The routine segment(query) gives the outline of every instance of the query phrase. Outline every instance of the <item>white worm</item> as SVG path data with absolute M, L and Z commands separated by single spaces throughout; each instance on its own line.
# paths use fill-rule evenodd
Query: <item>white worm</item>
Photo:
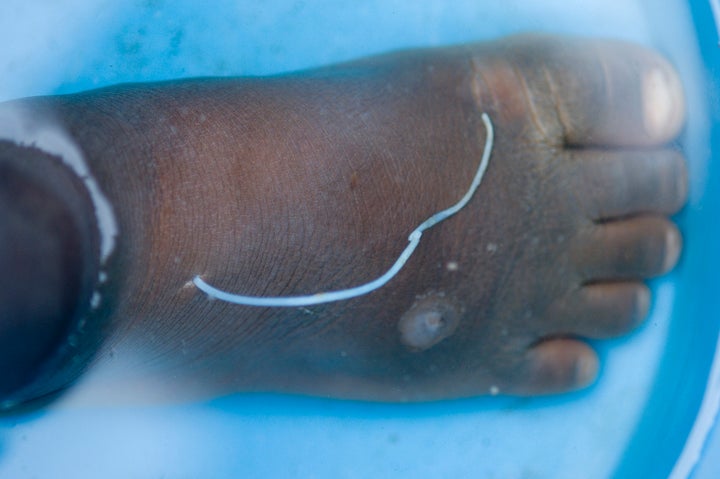
M 318 293 L 309 295 L 270 297 L 247 296 L 227 292 L 211 286 L 198 275 L 192 280 L 194 285 L 210 297 L 231 303 L 250 306 L 271 307 L 300 307 L 345 300 L 364 295 L 382 287 L 392 279 L 402 268 L 415 250 L 419 243 L 423 232 L 460 211 L 470 200 L 479 186 L 487 168 L 492 150 L 494 138 L 494 131 L 492 123 L 488 115 L 483 112 L 482 117 L 486 130 L 485 148 L 477 171 L 468 191 L 456 204 L 431 216 L 410 233 L 408 239 L 409 243 L 392 266 L 385 274 L 370 282 L 348 289 Z

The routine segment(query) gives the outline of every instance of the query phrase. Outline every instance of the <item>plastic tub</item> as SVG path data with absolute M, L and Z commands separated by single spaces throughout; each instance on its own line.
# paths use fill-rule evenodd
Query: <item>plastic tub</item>
M 312 66 L 398 48 L 480 40 L 525 30 L 617 37 L 652 45 L 668 55 L 681 71 L 688 95 L 689 121 L 681 142 L 689 160 L 692 181 L 690 202 L 679 218 L 687 246 L 677 271 L 653 284 L 656 305 L 645 327 L 625 339 L 597 344 L 604 366 L 599 382 L 587 391 L 548 399 L 485 398 L 416 405 L 383 405 L 270 395 L 240 395 L 200 404 L 131 408 L 55 408 L 27 416 L 2 419 L 0 434 L 0 477 L 169 477 L 275 477 L 360 478 L 371 477 L 620 478 L 686 476 L 693 468 L 716 412 L 719 372 L 712 368 L 720 325 L 716 273 L 720 264 L 718 230 L 720 179 L 710 145 L 720 144 L 720 106 L 717 95 L 720 67 L 717 32 L 709 3 L 674 0 L 662 2 L 621 0 L 480 2 L 474 1 L 320 1 L 273 0 L 266 2 L 219 0 L 209 8 L 204 2 L 151 0 L 120 5 L 109 1 L 5 1 L 0 22 L 0 99 L 39 94 L 62 93 L 128 81 L 145 81 L 201 75 L 266 74 Z M 695 479 L 715 478 L 719 469 L 720 433 L 714 432 L 715 454 L 705 449 Z

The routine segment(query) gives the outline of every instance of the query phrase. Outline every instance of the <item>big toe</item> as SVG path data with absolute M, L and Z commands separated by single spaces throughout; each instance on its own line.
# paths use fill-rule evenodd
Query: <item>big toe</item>
M 684 122 L 685 100 L 679 76 L 669 62 L 653 50 L 628 42 L 590 39 L 574 39 L 540 36 L 522 36 L 512 40 L 514 53 L 520 56 L 521 69 L 528 78 L 528 89 L 542 124 L 558 126 L 547 130 L 557 139 L 572 145 L 593 145 L 631 147 L 643 147 L 663 144 L 677 136 Z

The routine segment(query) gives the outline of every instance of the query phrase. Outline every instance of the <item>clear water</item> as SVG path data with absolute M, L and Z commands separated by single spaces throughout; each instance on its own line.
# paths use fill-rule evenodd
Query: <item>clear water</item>
M 0 28 L 0 98 L 74 91 L 127 81 L 145 81 L 201 75 L 267 74 L 318 65 L 397 48 L 479 40 L 517 31 L 534 30 L 617 37 L 653 45 L 671 57 L 682 73 L 689 93 L 690 121 L 682 142 L 691 160 L 692 194 L 689 207 L 680 217 L 688 247 L 678 271 L 654 284 L 656 300 L 652 317 L 640 331 L 623 340 L 597 344 L 605 365 L 599 383 L 587 392 L 547 399 L 484 398 L 414 406 L 378 405 L 270 395 L 229 397 L 207 403 L 167 407 L 53 410 L 0 423 L 0 477 L 118 477 L 284 477 L 363 478 L 367 477 L 550 478 L 666 477 L 681 450 L 701 401 L 717 335 L 717 294 L 712 293 L 718 261 L 716 225 L 719 189 L 708 146 L 717 121 L 717 106 L 709 102 L 702 63 L 718 40 L 705 2 L 694 2 L 692 12 L 681 0 L 659 2 L 622 0 L 481 2 L 470 0 L 447 1 L 373 0 L 362 2 L 329 0 L 215 1 L 211 9 L 191 0 L 126 2 L 68 0 L 49 1 L 4 0 Z M 695 21 L 701 21 L 701 50 L 695 36 Z M 702 477 L 714 464 L 704 461 L 696 477 Z

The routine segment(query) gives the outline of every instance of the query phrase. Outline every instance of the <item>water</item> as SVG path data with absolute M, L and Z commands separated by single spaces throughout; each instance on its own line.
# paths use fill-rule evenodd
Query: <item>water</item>
M 682 142 L 690 158 L 692 184 L 689 208 L 679 217 L 686 239 L 686 253 L 677 271 L 655 284 L 655 307 L 648 324 L 628 338 L 597 345 L 604 363 L 601 379 L 590 391 L 548 399 L 486 398 L 413 406 L 378 405 L 281 396 L 237 396 L 200 404 L 166 407 L 54 410 L 3 422 L 0 434 L 0 477 L 328 477 L 584 478 L 631 477 L 665 477 L 679 455 L 702 397 L 718 330 L 712 287 L 717 269 L 717 177 L 707 149 L 719 118 L 717 105 L 710 102 L 702 76 L 701 55 L 711 55 L 717 40 L 713 29 L 704 23 L 702 49 L 696 47 L 693 18 L 680 1 L 665 1 L 661 12 L 653 1 L 508 1 L 502 2 L 378 0 L 362 2 L 272 0 L 263 2 L 221 0 L 208 9 L 193 0 L 129 2 L 67 0 L 34 2 L 6 0 L 0 28 L 0 98 L 74 91 L 127 81 L 145 81 L 202 75 L 268 74 L 333 62 L 401 47 L 432 45 L 490 38 L 515 31 L 536 30 L 617 37 L 653 45 L 671 57 L 684 76 L 691 114 Z M 695 2 L 696 18 L 708 18 L 703 2 Z

